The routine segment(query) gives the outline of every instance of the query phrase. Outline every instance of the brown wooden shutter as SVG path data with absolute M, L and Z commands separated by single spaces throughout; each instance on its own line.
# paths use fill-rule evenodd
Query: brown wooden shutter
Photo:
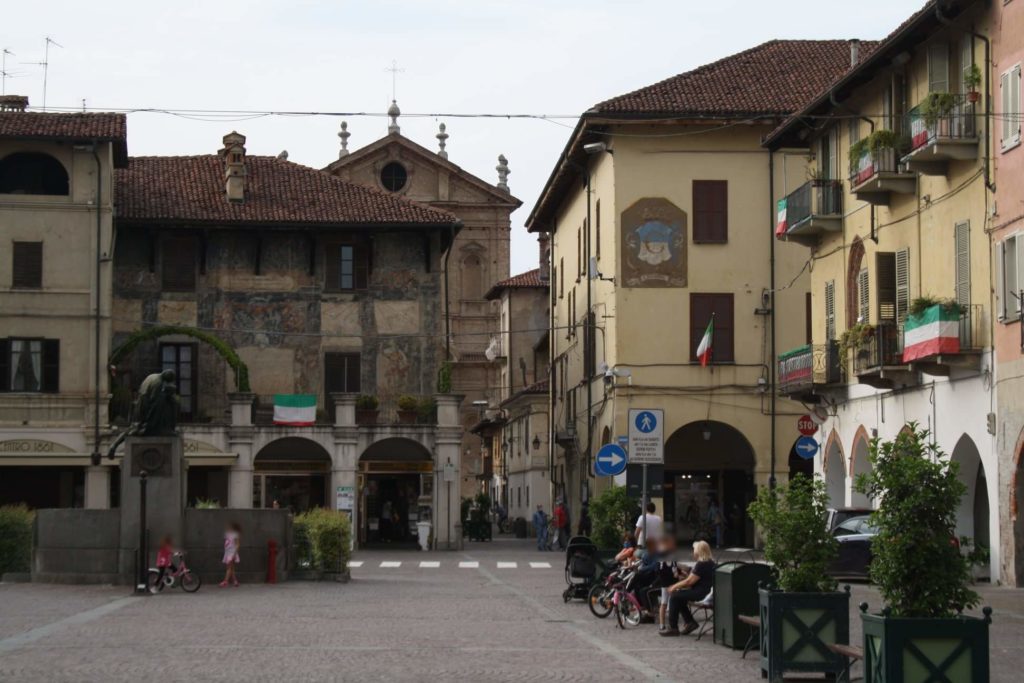
M 324 289 L 327 291 L 338 291 L 340 288 L 340 245 L 336 244 L 327 244 L 324 246 L 325 260 L 325 276 Z
M 806 343 L 811 344 L 813 340 L 813 328 L 812 324 L 813 318 L 812 294 L 808 291 L 805 295 L 805 325 Z
M 12 270 L 12 288 L 38 289 L 42 287 L 42 268 L 43 246 L 42 242 L 14 242 L 12 252 L 13 257 Z
M 734 362 L 734 331 L 733 294 L 690 294 L 690 361 L 696 361 L 696 352 L 713 313 L 714 321 L 712 344 L 712 363 Z
M 698 243 L 726 243 L 728 239 L 728 230 L 727 181 L 721 180 L 693 180 L 693 242 Z
M 876 256 L 876 270 L 878 318 L 879 322 L 893 322 L 896 318 L 896 275 L 895 254 L 891 252 L 878 252 Z
M 162 243 L 162 287 L 165 291 L 174 292 L 193 292 L 196 288 L 196 240 L 191 237 L 166 238 Z
M 8 339 L 0 339 L 0 391 L 10 391 L 11 369 L 10 364 L 11 360 L 10 353 L 10 343 Z
M 60 359 L 60 341 L 49 339 L 42 342 L 42 374 L 41 391 L 48 393 L 55 393 L 59 392 Z

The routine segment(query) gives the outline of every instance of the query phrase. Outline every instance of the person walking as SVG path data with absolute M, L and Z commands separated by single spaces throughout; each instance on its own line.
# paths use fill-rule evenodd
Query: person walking
M 589 512 L 589 507 L 587 503 L 583 503 L 581 509 L 577 532 L 581 536 L 589 537 L 592 532 L 592 524 Z
M 646 513 L 639 516 L 636 523 L 635 534 L 634 534 L 637 539 L 637 545 L 642 548 L 646 547 L 648 537 L 654 540 L 661 539 L 662 521 L 661 517 L 655 514 L 656 507 L 653 502 L 648 502 L 646 509 Z M 646 527 L 646 536 L 645 533 L 645 525 Z
M 218 585 L 221 587 L 226 587 L 230 584 L 237 588 L 240 585 L 236 575 L 236 567 L 240 560 L 239 554 L 241 527 L 237 522 L 232 522 L 228 526 L 225 532 L 224 539 L 224 546 L 223 563 L 226 567 L 224 580 Z
M 537 549 L 542 551 L 547 549 L 548 523 L 548 516 L 543 510 L 543 506 L 538 503 L 537 508 L 532 517 L 532 522 L 536 533 L 537 541 Z
M 561 551 L 565 549 L 567 532 L 568 516 L 565 505 L 560 498 L 556 504 L 553 514 L 557 540 L 558 547 Z

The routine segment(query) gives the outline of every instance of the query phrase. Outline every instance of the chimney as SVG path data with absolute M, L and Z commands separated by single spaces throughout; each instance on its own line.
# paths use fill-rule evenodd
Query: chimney
M 852 68 L 858 65 L 860 58 L 860 39 L 852 39 L 849 41 L 850 51 L 850 67 Z
M 547 283 L 550 279 L 550 260 L 549 237 L 546 233 L 538 236 L 539 258 L 539 277 L 542 283 Z
M 228 201 L 240 203 L 244 201 L 246 168 L 245 167 L 245 159 L 246 151 L 245 147 L 246 137 L 234 131 L 223 137 L 223 149 L 218 153 L 224 158 L 225 172 L 225 190 Z
M 0 96 L 0 111 L 13 112 L 25 112 L 29 103 L 29 98 L 26 96 L 10 95 Z

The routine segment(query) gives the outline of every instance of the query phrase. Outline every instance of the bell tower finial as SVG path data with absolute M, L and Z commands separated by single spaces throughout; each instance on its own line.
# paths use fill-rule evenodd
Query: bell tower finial
M 502 190 L 509 191 L 508 180 L 508 176 L 510 172 L 507 158 L 501 153 L 498 158 L 498 164 L 496 167 L 498 174 L 498 180 L 497 187 Z
M 443 122 L 439 124 L 439 132 L 434 136 L 438 139 L 439 147 L 438 155 L 444 159 L 448 159 L 448 154 L 446 151 L 446 141 L 450 136 L 446 132 L 446 126 Z
M 341 148 L 339 151 L 339 159 L 343 158 L 349 154 L 348 145 L 348 138 L 352 135 L 348 130 L 348 125 L 346 121 L 342 121 L 340 125 L 340 130 L 337 134 L 340 139 Z
M 402 114 L 397 104 L 396 100 L 392 100 L 391 104 L 387 111 L 387 115 L 390 117 L 391 121 L 388 127 L 388 134 L 400 134 L 400 127 L 398 123 L 398 117 Z

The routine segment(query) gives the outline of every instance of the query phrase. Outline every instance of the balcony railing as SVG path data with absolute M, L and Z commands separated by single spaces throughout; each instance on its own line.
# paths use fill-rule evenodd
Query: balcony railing
M 911 153 L 940 140 L 969 140 L 976 137 L 975 106 L 966 95 L 952 95 L 933 93 L 928 98 L 944 97 L 949 98 L 950 106 L 941 108 L 935 115 L 926 118 L 924 111 L 929 108 L 926 101 L 911 109 L 907 116 L 911 140 Z
M 790 395 L 812 391 L 815 385 L 835 384 L 841 381 L 841 371 L 837 342 L 833 340 L 821 345 L 806 345 L 780 355 L 778 359 L 778 389 L 781 394 Z
M 859 376 L 869 373 L 877 369 L 902 365 L 902 356 L 903 340 L 902 325 L 891 322 L 884 322 L 877 325 L 867 343 L 854 351 L 854 373 Z
M 875 150 L 866 149 L 861 154 L 855 166 L 851 169 L 850 182 L 853 187 L 859 186 L 874 177 L 882 173 L 899 173 L 898 159 L 895 149 L 882 147 Z
M 982 324 L 983 312 L 983 306 L 978 304 L 966 306 L 966 311 L 960 315 L 960 345 L 961 351 L 975 351 L 982 348 L 984 328 Z
M 843 193 L 842 180 L 823 180 L 817 179 L 806 182 L 786 197 L 786 234 L 804 232 L 815 217 L 840 217 L 842 213 L 842 197 Z

